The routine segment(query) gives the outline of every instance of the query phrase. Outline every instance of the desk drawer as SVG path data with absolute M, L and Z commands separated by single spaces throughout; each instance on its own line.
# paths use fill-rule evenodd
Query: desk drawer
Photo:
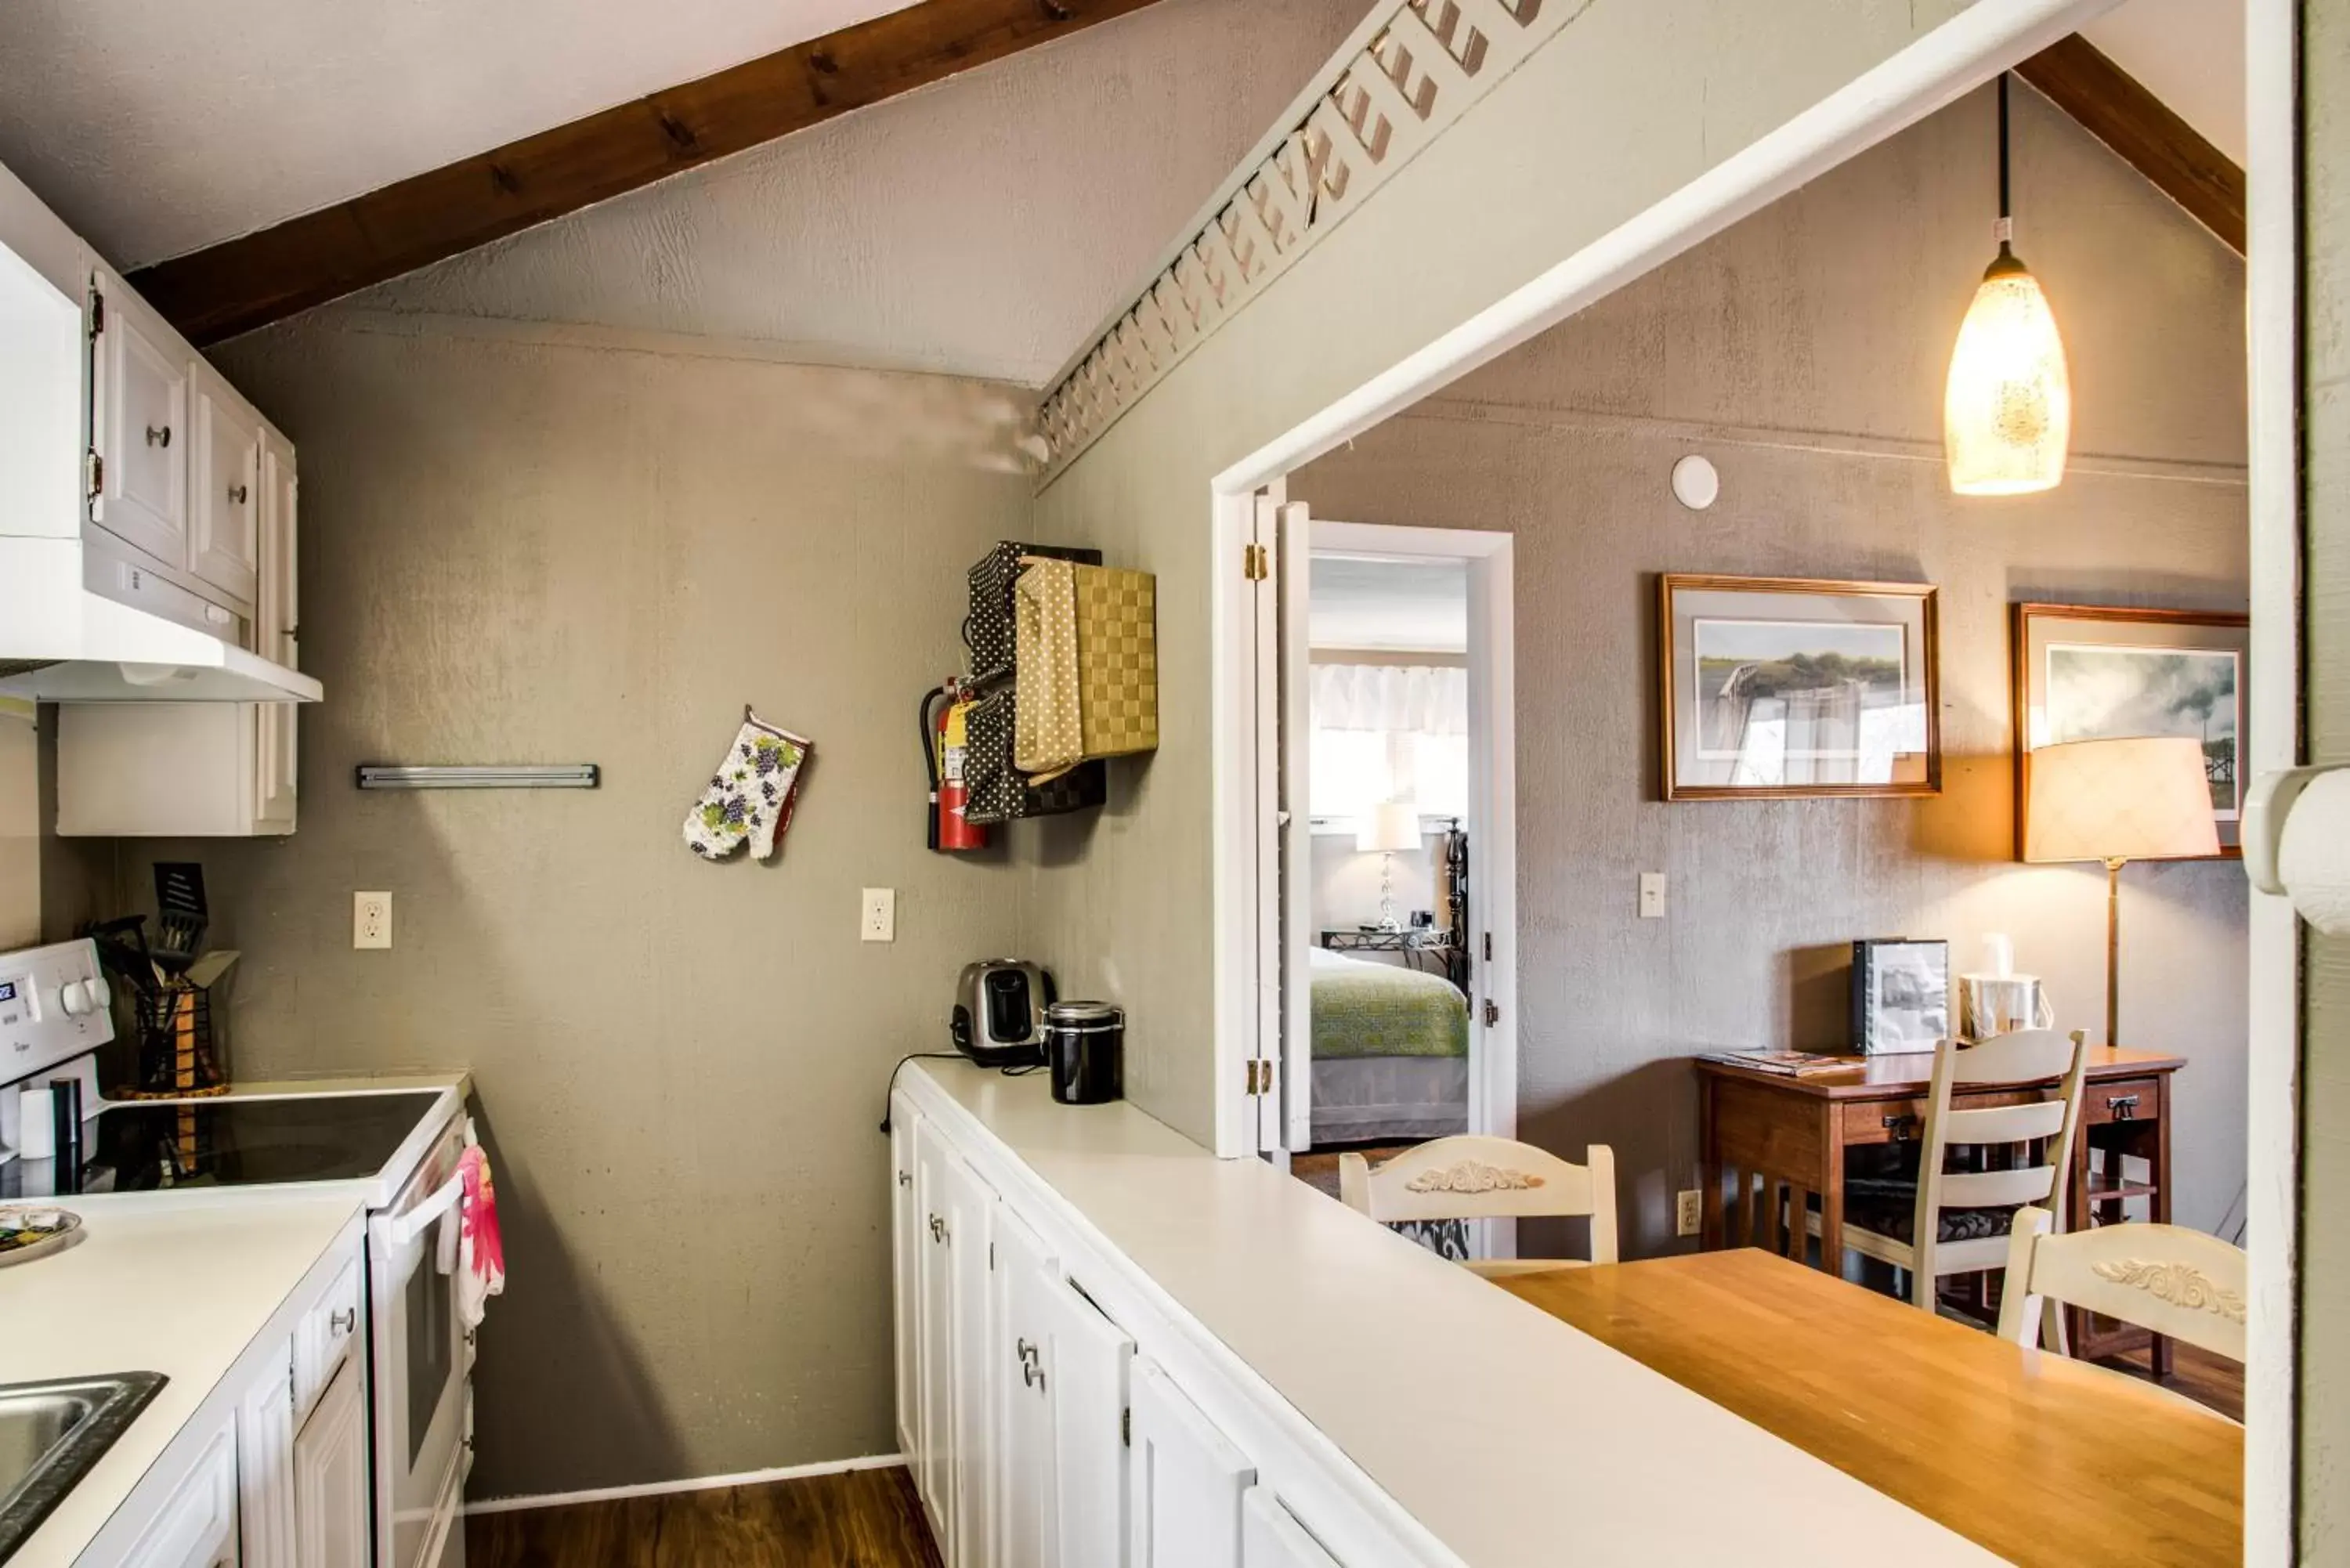
M 1928 1096 L 1920 1096 L 1912 1098 L 1848 1102 L 1843 1106 L 1842 1133 L 1846 1146 L 1921 1141 L 1923 1137 Z M 1954 1108 L 1989 1108 L 2037 1102 L 2047 1096 L 2042 1091 L 2030 1089 L 2003 1089 L 1957 1093 L 1953 1097 Z
M 2159 1080 L 2150 1077 L 2091 1084 L 2085 1087 L 2082 1117 L 2083 1125 L 2096 1126 L 2120 1121 L 2154 1120 L 2159 1116 Z

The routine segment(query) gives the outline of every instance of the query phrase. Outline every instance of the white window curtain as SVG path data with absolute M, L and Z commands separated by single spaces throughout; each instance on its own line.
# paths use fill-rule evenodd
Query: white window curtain
M 1466 816 L 1468 797 L 1468 727 L 1467 671 L 1462 668 L 1400 665 L 1323 664 L 1313 667 L 1311 683 L 1311 815 L 1319 821 L 1349 829 L 1374 806 L 1388 800 L 1409 800 L 1424 815 Z

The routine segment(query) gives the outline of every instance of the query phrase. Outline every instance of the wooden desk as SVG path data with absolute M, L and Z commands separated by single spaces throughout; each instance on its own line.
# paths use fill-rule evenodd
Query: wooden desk
M 1808 1196 L 1819 1195 L 1820 1267 L 1841 1275 L 1846 1148 L 1920 1138 L 1934 1057 L 1918 1054 L 1854 1058 L 1849 1069 L 1799 1079 L 1699 1060 L 1703 1246 L 1757 1246 L 1808 1262 L 1807 1225 Z M 2183 1059 L 2153 1053 L 2092 1047 L 2065 1220 L 2068 1229 L 2119 1220 L 2128 1199 L 2145 1199 L 2157 1223 L 2171 1218 L 2170 1084 Z M 2073 1353 L 2091 1359 L 2147 1345 L 2159 1376 L 2168 1372 L 2168 1345 L 2141 1331 L 2074 1312 L 2067 1322 Z M 2053 1085 L 1974 1087 L 1957 1091 L 1953 1105 L 1981 1106 L 2036 1100 Z M 2147 1180 L 2122 1180 L 2125 1155 L 2147 1161 Z M 2102 1168 L 2092 1172 L 2091 1150 L 2098 1153 Z
M 1967 1538 L 2019 1564 L 2231 1563 L 2241 1562 L 2243 1428 L 2122 1375 L 2001 1340 L 1759 1251 L 1742 1250 L 1503 1278 L 1494 1283 Z

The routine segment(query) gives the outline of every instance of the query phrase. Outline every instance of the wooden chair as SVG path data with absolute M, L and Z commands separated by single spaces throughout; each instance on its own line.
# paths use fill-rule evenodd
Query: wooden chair
M 1909 1272 L 1911 1303 L 1926 1311 L 1935 1311 L 1938 1280 L 1950 1275 L 1997 1271 L 2007 1262 L 2011 1212 L 2026 1204 L 2046 1203 L 2061 1229 L 2086 1068 L 2085 1034 L 2026 1030 L 1962 1049 L 1946 1041 L 1938 1050 L 1924 1116 L 1918 1174 L 1905 1235 L 1848 1187 L 1844 1243 L 1852 1250 Z M 2019 1090 L 2012 1104 L 1952 1106 L 1953 1091 L 1964 1087 L 2031 1084 L 2052 1078 L 2060 1085 L 2053 1099 Z M 1974 1169 L 1948 1171 L 1950 1152 L 1960 1147 L 1975 1149 Z
M 2174 1225 L 2142 1223 L 2107 1225 L 2067 1234 L 2054 1234 L 2055 1219 L 2049 1210 L 2030 1205 L 2018 1211 L 2009 1240 L 2007 1270 L 1998 1327 L 1999 1334 L 2028 1348 L 2040 1345 L 2039 1324 L 2044 1306 L 2056 1303 L 2080 1307 L 2180 1339 L 2241 1363 L 2246 1358 L 2248 1268 L 2243 1251 L 2205 1232 Z
M 1512 1140 L 1477 1136 L 1442 1137 L 1410 1148 L 1373 1168 L 1360 1154 L 1343 1154 L 1338 1164 L 1342 1200 L 1378 1222 L 1587 1216 L 1590 1222 L 1590 1264 L 1618 1262 L 1617 1220 L 1612 1150 L 1606 1145 L 1588 1146 L 1586 1165 L 1575 1166 L 1543 1149 Z M 1585 1260 L 1470 1260 L 1463 1265 L 1485 1277 L 1586 1265 Z

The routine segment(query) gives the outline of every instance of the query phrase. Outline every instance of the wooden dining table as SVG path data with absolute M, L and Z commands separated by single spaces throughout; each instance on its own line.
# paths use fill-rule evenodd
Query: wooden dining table
M 2241 1560 L 2243 1428 L 2159 1388 L 2095 1366 L 2020 1346 L 1760 1250 L 1749 1249 L 1502 1277 L 1501 1287 L 2016 1564 L 2231 1564 Z

